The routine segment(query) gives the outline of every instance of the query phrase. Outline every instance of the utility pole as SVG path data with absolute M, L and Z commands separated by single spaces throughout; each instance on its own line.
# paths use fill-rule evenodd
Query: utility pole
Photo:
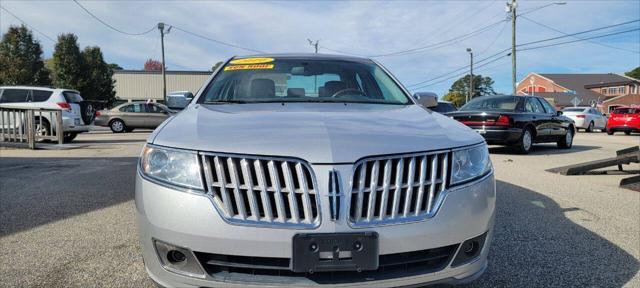
M 164 41 L 164 36 L 170 32 L 171 28 L 171 26 L 170 25 L 166 32 L 165 33 L 164 27 L 165 29 L 165 24 L 161 22 L 157 25 L 161 35 L 162 67 L 161 68 L 163 83 L 163 100 L 165 105 L 167 101 L 166 96 L 167 96 L 166 85 L 166 73 L 165 69 L 166 67 L 165 62 Z
M 473 70 L 473 53 L 471 48 L 467 48 L 467 51 L 470 55 L 470 70 L 469 89 L 468 98 L 465 103 L 465 104 L 471 100 L 474 94 L 473 77 L 474 79 Z
M 512 91 L 513 95 L 516 95 L 516 88 L 517 90 L 516 83 L 516 45 L 516 16 L 517 0 L 511 0 L 511 2 L 507 4 L 506 11 L 511 14 L 512 28 L 512 46 L 511 50 L 512 66 Z
M 317 55 L 318 51 L 319 40 L 316 40 L 315 42 L 310 39 L 307 39 L 310 45 L 314 47 L 315 48 L 315 52 Z

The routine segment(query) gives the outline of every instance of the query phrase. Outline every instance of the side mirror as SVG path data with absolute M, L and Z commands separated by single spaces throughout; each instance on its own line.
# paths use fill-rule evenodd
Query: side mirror
M 432 92 L 418 92 L 413 95 L 413 96 L 417 103 L 427 108 L 432 108 L 437 106 L 438 105 L 437 98 L 437 94 L 436 94 Z
M 559 116 L 563 115 L 563 112 L 561 111 L 556 111 L 556 115 Z

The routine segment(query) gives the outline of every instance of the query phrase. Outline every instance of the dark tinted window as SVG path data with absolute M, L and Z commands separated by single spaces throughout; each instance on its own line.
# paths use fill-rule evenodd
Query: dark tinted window
M 583 108 L 565 108 L 561 111 L 568 112 L 584 112 L 585 109 Z
M 525 110 L 526 112 L 537 113 L 545 113 L 545 111 L 541 103 L 535 98 L 527 98 L 527 100 L 525 104 Z
M 555 114 L 557 111 L 554 106 L 549 103 L 549 102 L 544 99 L 540 98 L 538 98 L 544 107 L 546 111 L 546 113 L 553 114 Z
M 119 110 L 122 112 L 133 112 L 133 105 L 128 105 L 121 107 Z
M 611 113 L 616 114 L 631 114 L 640 113 L 640 109 L 628 108 L 617 108 Z
M 63 94 L 65 98 L 67 103 L 79 103 L 83 101 L 82 97 L 77 93 L 69 91 L 64 91 Z
M 49 91 L 37 90 L 32 90 L 31 99 L 32 102 L 42 102 L 47 101 L 52 94 L 54 92 Z
M 522 97 L 518 96 L 486 96 L 482 97 L 475 98 L 465 105 L 459 109 L 461 111 L 514 111 Z
M 145 104 L 146 108 L 145 107 L 147 113 L 162 113 L 164 112 L 163 109 L 158 106 L 154 104 Z
M 27 98 L 29 90 L 21 89 L 5 89 L 1 96 L 0 103 L 12 103 L 27 102 Z
M 449 112 L 456 111 L 456 108 L 450 103 L 445 103 L 439 102 L 436 107 L 432 109 L 433 111 L 441 113 L 445 113 Z

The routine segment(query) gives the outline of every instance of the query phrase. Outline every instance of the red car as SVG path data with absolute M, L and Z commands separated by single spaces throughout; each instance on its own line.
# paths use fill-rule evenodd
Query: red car
M 640 107 L 619 107 L 614 110 L 610 115 L 606 127 L 606 131 L 608 135 L 612 135 L 618 131 L 622 131 L 629 136 L 633 132 L 640 132 Z

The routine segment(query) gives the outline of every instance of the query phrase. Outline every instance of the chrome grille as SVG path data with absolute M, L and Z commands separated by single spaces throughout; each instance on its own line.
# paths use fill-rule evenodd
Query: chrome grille
M 214 205 L 223 217 L 229 222 L 239 224 L 294 227 L 299 228 L 314 228 L 320 223 L 317 192 L 315 178 L 310 167 L 305 163 L 296 159 L 229 155 L 207 153 L 202 155 L 203 164 L 208 191 L 213 198 Z
M 439 203 L 439 196 L 446 190 L 449 165 L 449 151 L 441 152 L 421 153 L 364 159 L 356 163 L 352 182 L 350 212 L 350 222 L 357 226 L 370 226 L 415 221 L 433 216 Z

